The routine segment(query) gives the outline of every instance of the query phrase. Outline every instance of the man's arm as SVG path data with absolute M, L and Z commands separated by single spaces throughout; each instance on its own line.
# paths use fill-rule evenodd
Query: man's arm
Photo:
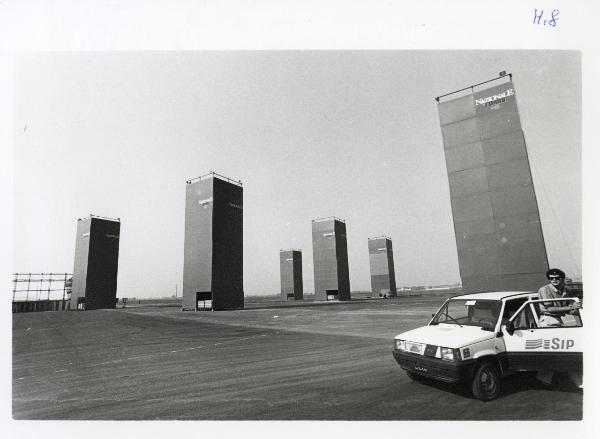
M 561 302 L 557 302 L 551 301 L 553 302 L 540 302 L 540 310 L 542 313 L 557 314 L 563 314 L 568 313 L 581 308 L 581 303 L 573 301 L 570 305 L 562 306 L 557 304 Z
M 572 305 L 564 306 L 542 306 L 540 303 L 540 309 L 545 308 L 541 311 L 545 312 L 543 311 L 550 313 L 567 313 L 581 308 L 581 307 L 580 303 L 574 301 Z
M 577 309 L 581 309 L 581 304 L 578 302 L 573 302 L 569 305 L 563 306 L 559 305 L 560 302 L 549 301 L 551 302 L 540 302 L 540 313 L 561 314 L 568 313 Z M 539 298 L 542 299 L 549 299 L 555 300 L 556 298 L 551 295 L 546 287 L 543 287 L 538 290 Z M 562 293 L 562 297 L 566 297 L 566 293 Z

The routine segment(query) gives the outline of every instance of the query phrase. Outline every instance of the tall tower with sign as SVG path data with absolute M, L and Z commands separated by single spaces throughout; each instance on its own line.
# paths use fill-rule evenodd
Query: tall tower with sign
M 438 108 L 447 168 L 460 271 L 464 291 L 534 290 L 544 283 L 548 265 L 545 245 L 523 132 L 521 127 L 512 75 L 504 76 L 438 97 Z
M 185 228 L 182 309 L 187 310 L 212 309 L 216 310 L 239 309 L 244 308 L 243 275 L 243 191 L 241 183 L 211 172 L 205 175 L 186 182 Z
M 78 219 L 72 288 L 70 300 L 70 309 L 87 310 L 114 308 L 116 304 L 117 283 L 120 231 L 121 220 L 91 215 L 89 217 Z

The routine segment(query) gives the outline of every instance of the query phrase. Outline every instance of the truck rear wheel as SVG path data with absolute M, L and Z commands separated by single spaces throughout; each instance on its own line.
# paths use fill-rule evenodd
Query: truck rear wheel
M 489 401 L 494 399 L 499 395 L 500 387 L 500 374 L 497 367 L 492 362 L 486 361 L 477 366 L 472 381 L 472 392 L 474 397 L 483 401 Z

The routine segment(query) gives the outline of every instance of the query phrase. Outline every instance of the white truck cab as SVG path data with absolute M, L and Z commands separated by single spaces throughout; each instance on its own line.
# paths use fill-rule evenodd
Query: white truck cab
M 455 296 L 448 299 L 433 316 L 428 325 L 399 334 L 394 339 L 393 357 L 412 379 L 422 376 L 446 382 L 469 382 L 474 397 L 486 401 L 496 398 L 500 390 L 501 377 L 509 373 L 522 371 L 567 372 L 581 375 L 583 367 L 583 311 L 579 307 L 577 298 L 546 299 L 540 300 L 537 293 L 527 292 L 487 292 Z M 554 309 L 552 313 L 545 310 Z M 544 318 L 552 314 L 551 318 Z

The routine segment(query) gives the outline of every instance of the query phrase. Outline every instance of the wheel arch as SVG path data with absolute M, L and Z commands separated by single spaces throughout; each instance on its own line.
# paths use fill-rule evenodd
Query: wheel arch
M 496 366 L 501 376 L 505 374 L 506 370 L 506 365 L 501 364 L 504 362 L 498 357 L 500 356 L 491 354 L 487 354 L 477 358 L 476 366 L 486 362 L 490 362 Z M 475 373 L 476 367 L 473 370 L 473 374 Z

